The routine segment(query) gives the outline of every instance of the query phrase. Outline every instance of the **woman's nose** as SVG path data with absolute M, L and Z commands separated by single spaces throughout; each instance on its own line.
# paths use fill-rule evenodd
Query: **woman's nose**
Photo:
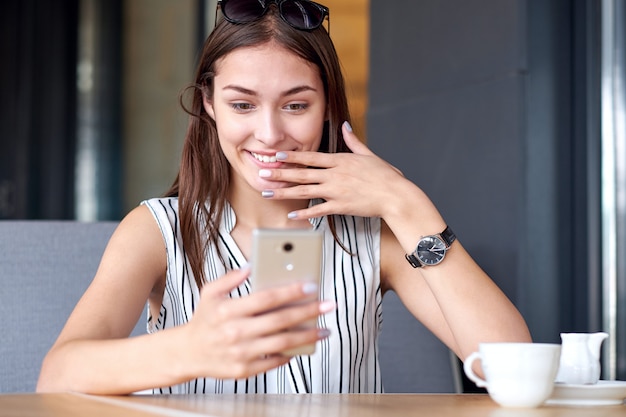
M 271 111 L 261 112 L 255 131 L 255 138 L 269 147 L 273 147 L 284 139 L 284 133 L 283 122 L 280 116 Z

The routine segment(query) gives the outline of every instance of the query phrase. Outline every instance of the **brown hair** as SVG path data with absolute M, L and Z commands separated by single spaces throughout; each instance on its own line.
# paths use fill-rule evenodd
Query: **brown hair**
M 323 26 L 311 31 L 295 30 L 281 19 L 273 4 L 267 13 L 257 21 L 244 24 L 232 24 L 223 19 L 219 22 L 204 43 L 195 78 L 195 84 L 191 86 L 192 95 L 190 108 L 185 105 L 181 94 L 181 104 L 190 116 L 178 174 L 173 184 L 165 195 L 169 197 L 178 196 L 179 202 L 180 230 L 188 259 L 197 284 L 200 289 L 205 281 L 203 265 L 209 243 L 217 246 L 219 227 L 230 184 L 230 166 L 221 149 L 214 120 L 204 110 L 203 97 L 212 97 L 216 61 L 238 48 L 256 46 L 270 42 L 274 42 L 317 66 L 325 89 L 328 119 L 325 123 L 319 151 L 328 153 L 349 152 L 341 132 L 342 122 L 350 120 L 344 82 L 337 54 L 329 35 Z M 332 216 L 328 217 L 333 235 L 337 238 Z

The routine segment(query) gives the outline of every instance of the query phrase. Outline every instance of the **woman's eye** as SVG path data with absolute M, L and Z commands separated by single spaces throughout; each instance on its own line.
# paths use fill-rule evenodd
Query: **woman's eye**
M 234 103 L 230 105 L 233 106 L 231 107 L 237 111 L 248 111 L 254 108 L 253 107 L 250 103 Z
M 306 104 L 300 103 L 291 103 L 293 104 L 289 104 L 286 106 L 287 110 L 292 111 L 300 111 L 304 110 L 308 107 Z

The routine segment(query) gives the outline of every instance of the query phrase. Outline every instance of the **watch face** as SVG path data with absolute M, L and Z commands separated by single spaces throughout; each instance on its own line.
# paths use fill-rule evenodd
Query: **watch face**
M 417 256 L 422 263 L 426 265 L 435 265 L 441 262 L 445 256 L 446 246 L 442 240 L 435 236 L 426 236 L 419 241 L 417 248 Z

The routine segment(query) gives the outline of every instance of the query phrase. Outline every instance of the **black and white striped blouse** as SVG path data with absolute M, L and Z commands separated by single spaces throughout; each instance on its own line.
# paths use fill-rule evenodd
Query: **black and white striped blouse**
M 373 393 L 383 391 L 377 354 L 379 333 L 382 317 L 381 307 L 382 297 L 380 285 L 380 219 L 348 216 L 334 216 L 338 237 L 350 253 L 346 252 L 333 238 L 326 218 L 310 219 L 313 227 L 324 231 L 322 281 L 320 288 L 320 299 L 337 302 L 337 310 L 320 317 L 319 325 L 332 331 L 330 337 L 319 342 L 313 355 L 294 357 L 288 364 L 262 374 L 240 380 L 218 380 L 210 378 L 196 379 L 180 385 L 153 390 L 159 393 Z M 190 319 L 199 298 L 199 291 L 185 255 L 180 233 L 177 198 L 155 198 L 143 202 L 152 212 L 162 232 L 167 252 L 167 275 L 165 291 L 159 317 L 149 319 L 148 328 L 153 332 L 184 324 Z M 229 270 L 236 269 L 248 263 L 229 233 L 235 225 L 235 212 L 227 205 L 220 227 L 220 241 L 217 248 L 211 245 L 205 264 L 206 279 L 210 281 L 218 279 Z M 232 292 L 231 297 L 245 296 L 251 292 L 247 282 Z M 223 266 L 217 254 L 219 250 L 227 266 Z M 158 367 L 158 357 L 154 363 Z

